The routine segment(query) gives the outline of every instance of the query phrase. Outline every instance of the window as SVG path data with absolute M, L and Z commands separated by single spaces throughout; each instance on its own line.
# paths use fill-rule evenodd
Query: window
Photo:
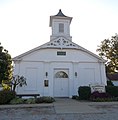
M 48 87 L 49 85 L 48 84 L 48 80 L 44 80 L 44 87 Z
M 65 72 L 61 71 L 60 71 L 55 74 L 55 78 L 68 78 L 68 76 Z
M 59 52 L 58 50 L 57 55 L 65 56 L 66 54 L 66 52 L 60 51 Z
M 64 24 L 63 23 L 59 23 L 59 33 L 64 33 Z

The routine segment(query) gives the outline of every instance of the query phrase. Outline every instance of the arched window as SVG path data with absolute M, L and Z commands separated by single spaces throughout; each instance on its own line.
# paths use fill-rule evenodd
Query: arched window
M 60 71 L 55 74 L 55 78 L 68 78 L 68 77 L 67 73 L 63 72 L 64 71 Z

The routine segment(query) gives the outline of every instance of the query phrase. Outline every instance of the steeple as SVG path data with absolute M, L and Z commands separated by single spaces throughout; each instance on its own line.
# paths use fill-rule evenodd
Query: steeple
M 57 15 L 54 16 L 57 16 L 66 17 L 68 16 L 65 16 L 62 12 L 60 8 L 59 11 Z
M 52 40 L 58 37 L 64 37 L 68 39 L 69 40 L 71 40 L 70 31 L 70 24 L 72 20 L 72 17 L 69 17 L 63 14 L 63 11 L 62 13 L 61 8 L 58 13 L 56 15 L 52 16 L 50 16 L 50 26 L 52 29 L 52 34 L 50 38 L 50 40 Z

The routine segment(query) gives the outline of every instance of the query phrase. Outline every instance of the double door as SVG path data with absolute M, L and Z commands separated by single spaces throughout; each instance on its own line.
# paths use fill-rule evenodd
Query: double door
M 54 77 L 54 97 L 68 97 L 69 95 L 69 83 L 68 70 L 55 70 L 54 74 L 55 72 Z

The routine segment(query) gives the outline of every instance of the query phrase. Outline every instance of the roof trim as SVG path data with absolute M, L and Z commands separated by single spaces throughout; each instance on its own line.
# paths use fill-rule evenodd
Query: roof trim
M 95 54 L 90 51 L 86 49 L 71 41 L 68 41 L 71 43 L 75 45 L 75 46 L 70 47 L 64 46 L 61 47 L 57 45 L 58 46 L 48 46 L 50 43 L 54 41 L 55 42 L 56 39 L 58 40 L 60 37 L 57 37 L 59 38 L 54 39 L 53 41 L 50 41 L 42 45 L 28 51 L 13 58 L 13 61 L 18 61 L 22 59 L 23 57 L 36 51 L 42 49 L 71 49 L 80 50 L 84 52 L 86 52 L 94 57 L 98 59 L 99 62 L 101 62 L 105 63 L 106 61 Z

